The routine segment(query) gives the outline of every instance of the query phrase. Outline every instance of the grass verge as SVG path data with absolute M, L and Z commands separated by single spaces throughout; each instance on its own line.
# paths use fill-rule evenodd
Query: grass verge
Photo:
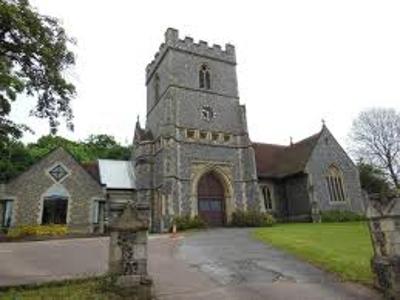
M 344 280 L 348 280 L 368 284 L 372 284 L 373 276 L 370 265 L 370 260 L 373 253 L 367 222 L 350 222 L 348 223 L 324 223 L 316 224 L 306 223 L 278 224 L 273 227 L 255 229 L 252 234 L 255 238 L 291 253 L 300 258 L 316 265 L 328 271 L 336 273 Z
M 23 300 L 27 299 L 32 300 L 55 299 L 69 300 L 82 299 L 109 300 L 132 299 L 137 290 L 129 289 L 122 289 L 114 287 L 110 285 L 110 277 L 106 276 L 88 279 L 81 279 L 47 283 L 35 285 L 30 285 L 6 288 L 0 289 L 0 300 Z M 142 297 L 141 299 L 146 299 Z

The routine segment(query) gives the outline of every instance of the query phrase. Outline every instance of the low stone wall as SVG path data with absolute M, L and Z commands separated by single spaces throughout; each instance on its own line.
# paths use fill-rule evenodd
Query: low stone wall
M 369 226 L 373 244 L 374 254 L 371 263 L 373 271 L 375 274 L 375 285 L 383 291 L 386 299 L 392 299 L 396 300 L 400 299 L 400 197 L 391 196 L 387 197 L 376 196 L 372 196 L 369 201 L 367 211 L 367 216 L 369 220 Z

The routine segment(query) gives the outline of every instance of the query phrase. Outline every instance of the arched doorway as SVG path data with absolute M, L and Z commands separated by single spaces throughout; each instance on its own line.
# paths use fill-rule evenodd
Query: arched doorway
M 220 181 L 217 177 L 213 172 L 209 172 L 201 177 L 198 184 L 198 212 L 200 217 L 210 226 L 222 226 L 225 222 L 225 215 L 224 190 L 222 185 Z

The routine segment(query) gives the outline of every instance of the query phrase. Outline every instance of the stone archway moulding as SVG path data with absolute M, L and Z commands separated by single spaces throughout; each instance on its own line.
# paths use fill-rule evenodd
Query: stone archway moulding
M 192 164 L 191 169 L 190 185 L 191 216 L 193 217 L 198 215 L 198 184 L 200 179 L 206 174 L 210 172 L 214 172 L 214 173 L 220 181 L 222 185 L 224 190 L 225 210 L 225 218 L 228 224 L 230 222 L 232 213 L 235 209 L 234 195 L 233 182 L 232 165 L 224 162 L 197 162 Z

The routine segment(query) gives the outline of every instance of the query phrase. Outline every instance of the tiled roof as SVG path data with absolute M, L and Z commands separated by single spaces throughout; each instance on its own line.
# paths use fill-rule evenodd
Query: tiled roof
M 320 136 L 321 132 L 318 133 L 298 142 L 288 146 L 259 143 L 253 143 L 253 147 L 255 151 L 255 156 L 258 176 L 260 177 L 281 178 L 299 173 L 303 171 L 316 144 Z

